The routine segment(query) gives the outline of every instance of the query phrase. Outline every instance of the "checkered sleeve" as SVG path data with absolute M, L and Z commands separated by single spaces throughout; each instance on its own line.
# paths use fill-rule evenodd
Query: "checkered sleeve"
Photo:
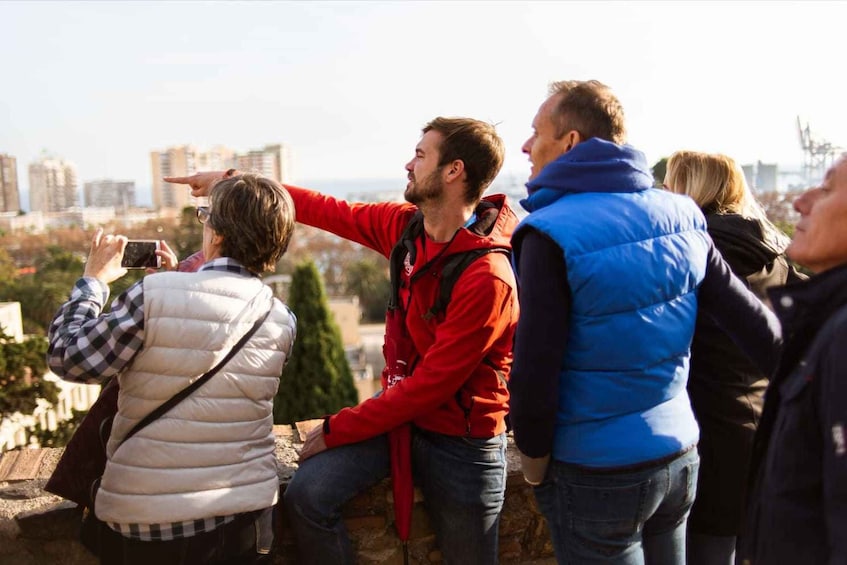
M 96 278 L 84 277 L 76 282 L 68 302 L 62 305 L 51 324 L 48 334 L 49 345 L 47 359 L 50 369 L 64 380 L 75 382 L 93 382 L 115 375 L 125 367 L 142 347 L 144 335 L 143 286 L 141 280 L 113 301 L 110 313 L 102 313 L 103 307 L 109 295 L 109 288 Z

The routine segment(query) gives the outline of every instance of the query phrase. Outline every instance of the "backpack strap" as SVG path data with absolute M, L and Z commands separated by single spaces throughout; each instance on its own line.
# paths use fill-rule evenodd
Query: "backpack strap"
M 446 259 L 442 269 L 439 293 L 437 299 L 424 316 L 424 319 L 430 319 L 445 311 L 448 304 L 451 298 L 453 288 L 464 270 L 473 262 L 484 255 L 491 253 L 502 253 L 510 258 L 510 250 L 506 248 L 486 248 L 457 253 L 450 256 Z
M 416 241 L 423 232 L 424 221 L 422 212 L 418 209 L 412 217 L 389 255 L 389 266 L 391 289 L 387 309 L 392 310 L 399 308 L 400 275 L 406 255 L 409 255 L 411 264 L 415 264 L 416 254 Z M 429 319 L 445 311 L 451 297 L 453 288 L 462 272 L 474 261 L 484 255 L 495 252 L 511 257 L 511 250 L 505 247 L 472 250 L 456 253 L 447 257 L 442 268 L 440 287 L 437 299 L 424 316 L 425 319 Z M 499 211 L 493 203 L 482 201 L 475 211 L 479 218 L 468 230 L 483 236 L 492 229 Z
M 507 258 L 511 258 L 511 249 L 504 247 L 496 247 L 471 250 L 457 253 L 450 256 L 446 259 L 442 268 L 439 294 L 435 302 L 425 315 L 424 319 L 430 319 L 445 311 L 451 298 L 453 288 L 461 275 L 468 266 L 481 256 L 494 252 L 506 254 Z M 495 204 L 482 200 L 475 210 L 477 221 L 467 229 L 478 235 L 483 236 L 489 233 L 495 224 L 499 211 Z
M 399 308 L 400 273 L 404 266 L 404 260 L 407 253 L 409 254 L 411 264 L 415 264 L 416 254 L 415 240 L 423 233 L 423 213 L 419 210 L 414 214 L 401 235 L 401 237 L 392 249 L 389 258 L 389 267 L 391 290 L 387 307 L 390 311 Z

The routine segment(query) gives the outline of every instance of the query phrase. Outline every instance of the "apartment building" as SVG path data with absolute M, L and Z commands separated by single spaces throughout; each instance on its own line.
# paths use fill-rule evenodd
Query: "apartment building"
M 259 149 L 251 150 L 246 153 L 238 154 L 236 167 L 242 171 L 253 172 L 282 183 L 287 183 L 291 182 L 292 157 L 290 149 L 286 144 L 272 144 Z
M 79 205 L 78 196 L 77 168 L 73 163 L 59 158 L 51 157 L 43 157 L 29 166 L 30 211 L 62 212 Z
M 185 185 L 174 185 L 161 180 L 167 176 L 185 176 L 200 171 L 229 169 L 233 167 L 243 171 L 254 172 L 281 182 L 291 181 L 292 158 L 290 149 L 285 144 L 270 144 L 260 148 L 241 153 L 224 146 L 216 146 L 208 150 L 200 150 L 192 145 L 182 145 L 151 152 L 152 188 L 153 207 L 158 210 L 165 209 L 181 210 L 182 208 L 196 204 L 190 193 L 190 189 Z
M 86 181 L 83 186 L 84 207 L 99 207 L 103 208 L 110 207 L 114 208 L 117 213 L 126 214 L 128 210 L 136 206 L 136 193 L 135 182 L 109 179 Z
M 165 209 L 179 210 L 195 204 L 194 200 L 190 195 L 190 188 L 185 185 L 173 184 L 162 181 L 163 177 L 170 176 L 186 176 L 202 170 L 224 170 L 236 166 L 235 153 L 232 149 L 221 146 L 217 146 L 207 151 L 202 151 L 191 145 L 181 145 L 167 148 L 161 151 L 151 151 L 152 187 L 153 207 L 158 210 Z
M 17 176 L 16 161 L 15 157 L 5 154 L 0 154 L 0 212 L 17 212 L 21 209 L 20 202 L 20 195 Z

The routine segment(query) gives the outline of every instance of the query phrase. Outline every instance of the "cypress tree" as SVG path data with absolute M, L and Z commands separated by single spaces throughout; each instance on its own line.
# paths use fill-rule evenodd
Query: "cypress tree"
M 357 403 L 358 397 L 350 368 L 345 356 L 340 330 L 332 318 L 322 281 L 314 262 L 308 261 L 297 266 L 292 276 L 288 305 L 297 317 L 297 334 L 291 358 L 282 372 L 279 388 L 274 401 L 274 422 L 278 424 L 289 424 L 303 420 L 321 417 Z

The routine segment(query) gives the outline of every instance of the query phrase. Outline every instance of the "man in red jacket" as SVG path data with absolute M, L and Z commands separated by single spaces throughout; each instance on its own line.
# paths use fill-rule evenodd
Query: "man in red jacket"
M 505 419 L 508 409 L 507 382 L 512 362 L 512 343 L 518 315 L 516 283 L 507 255 L 488 252 L 469 264 L 456 281 L 447 308 L 433 315 L 429 312 L 439 294 L 442 268 L 451 255 L 469 250 L 510 248 L 509 238 L 518 221 L 502 194 L 481 198 L 503 163 L 503 143 L 490 124 L 466 118 L 437 118 L 426 125 L 407 169 L 406 203 L 353 204 L 301 188 L 286 186 L 295 202 L 297 220 L 367 246 L 388 257 L 417 211 L 422 213 L 424 230 L 405 254 L 400 276 L 398 315 L 405 316 L 400 338 L 409 345 L 399 360 L 408 378 L 387 379 L 395 363 L 387 362 L 382 394 L 330 416 L 309 434 L 301 452 L 301 463 L 285 494 L 285 503 L 296 535 L 303 563 L 353 563 L 354 555 L 339 511 L 347 500 L 385 478 L 391 469 L 387 433 L 401 425 L 412 424 L 412 464 L 446 564 L 491 564 L 497 562 L 498 522 L 505 491 Z M 165 180 L 191 184 L 193 196 L 202 196 L 222 173 L 201 173 L 192 177 Z

